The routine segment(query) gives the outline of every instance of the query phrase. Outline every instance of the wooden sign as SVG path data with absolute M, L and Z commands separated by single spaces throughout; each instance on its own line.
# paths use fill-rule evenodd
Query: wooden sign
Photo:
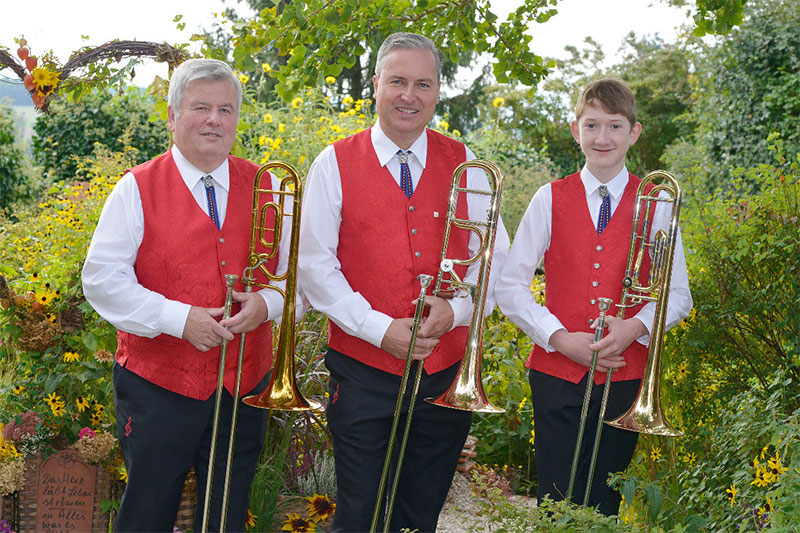
M 50 456 L 40 467 L 37 499 L 36 532 L 88 532 L 92 530 L 92 519 L 96 479 L 96 467 L 85 463 L 75 449 L 67 449 Z

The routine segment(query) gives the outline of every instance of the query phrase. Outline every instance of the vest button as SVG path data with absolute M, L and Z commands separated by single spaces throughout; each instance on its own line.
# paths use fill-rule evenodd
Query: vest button
M 598 263 L 594 263 L 594 266 L 593 264 L 594 269 L 598 269 L 600 268 L 600 264 Z
M 412 205 L 413 206 L 409 206 L 409 211 L 412 211 L 412 213 L 415 209 L 416 208 Z
M 593 281 L 592 284 L 593 287 L 597 287 L 599 285 L 598 281 Z
M 224 243 L 225 241 L 226 240 L 222 237 L 220 237 L 219 241 L 220 243 Z
M 223 260 L 221 263 L 221 266 L 224 266 L 222 267 L 226 266 L 227 262 L 226 264 L 226 261 Z
M 603 249 L 602 245 L 597 245 L 596 247 L 596 251 L 602 251 Z
M 416 253 L 415 251 L 415 256 L 418 257 L 422 256 L 421 255 L 421 254 L 418 250 Z
M 591 305 L 595 305 L 596 304 L 596 300 L 595 299 L 591 299 L 590 302 Z
M 416 235 L 417 233 L 417 229 L 412 229 L 411 231 L 412 235 Z

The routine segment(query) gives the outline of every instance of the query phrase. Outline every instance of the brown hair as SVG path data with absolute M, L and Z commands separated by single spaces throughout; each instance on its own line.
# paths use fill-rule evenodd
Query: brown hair
M 608 113 L 624 115 L 629 121 L 632 127 L 636 122 L 636 105 L 634 95 L 628 86 L 622 81 L 611 78 L 604 78 L 590 82 L 585 86 L 578 99 L 575 110 L 576 120 L 579 120 L 586 106 L 591 105 L 598 106 Z

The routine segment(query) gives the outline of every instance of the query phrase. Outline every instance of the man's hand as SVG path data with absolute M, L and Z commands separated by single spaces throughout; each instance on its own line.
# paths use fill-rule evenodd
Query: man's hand
M 428 316 L 424 318 L 418 331 L 418 337 L 437 339 L 452 329 L 454 318 L 454 314 L 451 306 L 446 300 L 435 296 L 426 295 L 424 298 L 425 305 L 429 306 L 429 312 Z M 416 299 L 412 303 L 416 305 Z
M 200 351 L 205 352 L 221 344 L 223 339 L 231 340 L 235 337 L 224 327 L 214 318 L 223 315 L 223 308 L 207 308 L 192 306 L 187 317 L 183 332 L 182 338 L 190 343 Z
M 592 367 L 591 366 L 594 344 L 594 334 L 586 332 L 568 332 L 564 329 L 560 329 L 552 334 L 549 341 L 550 345 L 558 351 L 577 363 L 588 368 Z M 601 351 L 598 356 L 596 371 L 601 372 L 606 372 L 610 369 L 617 369 L 626 366 L 624 359 L 620 354 L 605 354 Z
M 626 319 L 622 319 L 612 316 L 606 316 L 605 320 L 605 324 L 608 329 L 608 333 L 597 343 L 592 342 L 589 346 L 590 350 L 599 350 L 598 358 L 604 358 L 618 356 L 627 349 L 630 344 L 640 337 L 648 334 L 648 330 L 640 320 L 635 318 Z M 590 327 L 595 328 L 597 324 L 597 318 Z
M 395 357 L 403 360 L 407 359 L 411 338 L 411 334 L 414 322 L 412 318 L 400 318 L 392 321 L 382 340 L 381 348 Z M 413 359 L 423 360 L 431 353 L 439 341 L 436 339 L 420 337 L 418 329 L 418 334 L 412 356 Z
M 220 325 L 227 328 L 232 334 L 247 333 L 252 331 L 265 322 L 268 316 L 268 311 L 266 303 L 263 297 L 256 293 L 250 292 L 241 292 L 233 291 L 232 295 L 234 301 L 242 304 L 240 311 L 233 316 L 220 322 Z

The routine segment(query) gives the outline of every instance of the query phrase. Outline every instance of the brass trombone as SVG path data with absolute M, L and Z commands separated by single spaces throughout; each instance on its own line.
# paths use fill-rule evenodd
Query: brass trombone
M 453 172 L 440 265 L 433 291 L 434 295 L 445 297 L 464 297 L 471 294 L 473 301 L 473 312 L 466 343 L 465 353 L 455 380 L 447 392 L 438 398 L 428 398 L 424 400 L 432 404 L 455 409 L 499 414 L 505 410 L 490 405 L 483 392 L 480 373 L 483 321 L 489 274 L 499 214 L 503 177 L 498 167 L 492 162 L 477 159 L 462 163 Z M 374 533 L 378 522 L 385 488 L 390 468 L 394 444 L 418 329 L 421 322 L 425 291 L 434 277 L 427 275 L 420 275 L 421 292 L 418 298 L 407 359 L 400 388 L 370 530 Z M 386 505 L 386 515 L 384 521 L 384 532 L 388 531 L 410 428 L 416 398 L 423 371 L 423 360 L 418 365 L 411 396 L 392 486 Z M 479 248 L 473 256 L 465 259 L 448 258 L 448 246 L 452 227 L 473 231 L 480 239 Z M 490 196 L 490 206 L 486 221 L 458 219 L 456 213 L 460 193 Z M 469 168 L 477 168 L 485 171 L 489 178 L 490 190 L 465 188 L 459 185 L 461 177 Z M 455 266 L 472 264 L 481 261 L 477 280 L 475 284 L 464 282 L 456 273 Z
M 277 352 L 275 358 L 270 382 L 263 393 L 245 397 L 242 401 L 248 405 L 261 408 L 293 411 L 318 410 L 322 408 L 319 402 L 305 399 L 297 388 L 294 370 L 294 334 L 296 307 L 295 297 L 297 281 L 297 259 L 302 191 L 302 185 L 298 171 L 287 163 L 277 161 L 268 163 L 259 169 L 254 177 L 251 235 L 248 262 L 241 279 L 246 293 L 252 292 L 253 285 L 277 291 L 285 298 Z M 207 531 L 209 517 L 216 446 L 227 348 L 227 341 L 222 341 L 216 395 L 202 525 L 202 532 Z M 240 341 L 231 426 L 226 466 L 220 524 L 220 532 L 225 530 L 238 408 L 238 402 L 243 364 L 246 334 L 242 332 Z M 266 264 L 278 255 L 284 226 L 284 217 L 292 217 L 292 222 L 286 272 L 280 275 L 269 271 Z M 223 319 L 231 316 L 233 287 L 239 278 L 234 275 L 226 275 L 227 291 Z M 277 190 L 273 189 L 269 171 L 275 168 L 283 169 L 286 173 Z M 284 210 L 287 198 L 293 198 L 291 213 L 287 214 Z M 255 279 L 256 270 L 261 271 L 268 281 L 260 282 Z M 286 280 L 285 290 L 268 282 L 277 282 Z M 266 252 L 256 252 L 259 244 Z M 265 196 L 272 198 L 261 204 Z M 261 185 L 266 175 L 267 185 Z M 273 221 L 272 229 L 267 223 Z
M 627 309 L 645 302 L 656 302 L 656 307 L 646 365 L 639 392 L 633 405 L 625 414 L 611 421 L 604 421 L 609 426 L 647 434 L 667 436 L 682 436 L 682 432 L 672 427 L 663 415 L 660 403 L 660 372 L 666 321 L 667 305 L 682 196 L 682 187 L 673 175 L 665 171 L 658 170 L 650 173 L 641 181 L 637 190 L 629 252 L 617 317 L 624 320 Z M 610 368 L 606 377 L 583 505 L 588 501 L 599 447 L 612 373 Z M 594 380 L 590 377 L 587 382 L 587 387 L 566 499 L 571 499 L 583 431 L 586 421 L 586 409 Z M 649 237 L 657 203 L 671 204 L 671 211 L 667 230 L 661 229 L 657 230 L 651 241 Z M 651 254 L 648 284 L 643 284 L 639 279 L 645 253 Z M 593 377 L 596 360 L 596 351 L 589 374 Z M 598 320 L 598 336 L 602 336 L 602 326 Z

